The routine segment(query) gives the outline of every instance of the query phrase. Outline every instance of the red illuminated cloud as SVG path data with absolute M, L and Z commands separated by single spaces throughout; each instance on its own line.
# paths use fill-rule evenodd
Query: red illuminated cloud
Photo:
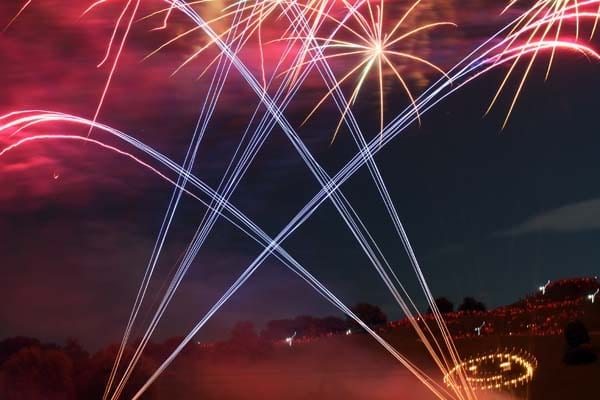
M 103 3 L 82 17 L 83 12 L 92 2 L 67 2 L 60 0 L 41 0 L 32 2 L 2 35 L 0 42 L 0 84 L 3 90 L 0 114 L 21 109 L 47 109 L 93 118 L 111 67 L 111 60 L 98 68 L 107 50 L 116 20 L 121 13 L 124 2 L 114 1 Z M 184 156 L 182 143 L 187 143 L 210 82 L 210 73 L 198 80 L 198 75 L 216 54 L 216 49 L 210 49 L 171 77 L 176 68 L 198 49 L 206 44 L 206 35 L 199 31 L 162 49 L 159 53 L 145 60 L 146 56 L 173 37 L 194 26 L 186 17 L 174 12 L 166 30 L 155 30 L 162 22 L 162 15 L 137 20 L 130 35 L 98 118 L 102 122 L 126 132 L 178 160 Z M 71 144 L 47 146 L 43 144 L 30 145 L 0 160 L 0 179 L 5 189 L 0 195 L 0 202 L 21 201 L 20 206 L 45 199 L 73 188 L 87 187 L 91 197 L 96 187 L 127 181 L 135 173 L 133 167 L 117 169 L 108 165 L 114 158 L 95 154 L 99 149 L 81 149 Z M 257 97 L 233 68 L 211 123 L 210 136 L 242 132 L 257 102 Z M 286 24 L 267 23 L 263 27 L 263 52 L 259 51 L 257 40 L 250 40 L 239 55 L 260 81 L 261 60 L 268 66 L 274 66 L 287 43 L 273 40 L 280 37 Z M 305 91 L 289 110 L 305 117 L 324 92 L 320 77 L 315 73 L 305 82 Z M 16 14 L 23 2 L 3 2 L 0 6 L 0 25 L 4 25 Z M 217 17 L 225 5 L 223 1 L 214 1 L 198 9 L 205 20 Z M 165 7 L 163 0 L 143 1 L 140 18 Z M 226 24 L 213 23 L 214 30 L 224 31 Z M 55 133 L 70 134 L 57 125 Z M 0 138 L 0 145 L 5 146 L 11 139 Z M 81 190 L 77 188 L 78 194 L 68 198 L 81 197 Z M 445 5 L 441 8 L 448 11 L 451 6 Z M 221 121 L 229 123 L 225 130 Z

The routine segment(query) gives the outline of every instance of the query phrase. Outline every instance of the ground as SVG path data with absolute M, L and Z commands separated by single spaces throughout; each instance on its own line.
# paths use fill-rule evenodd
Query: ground
M 373 340 L 365 334 L 355 334 L 347 337 L 341 336 L 325 338 L 306 344 L 298 344 L 291 347 L 282 346 L 266 359 L 251 361 L 235 361 L 220 363 L 206 360 L 197 362 L 192 368 L 186 368 L 186 372 L 171 371 L 170 377 L 177 375 L 177 388 L 164 385 L 161 390 L 177 390 L 179 398 L 195 398 L 200 395 L 205 399 L 285 399 L 296 400 L 305 399 L 338 400 L 366 399 L 373 400 L 426 400 L 435 398 L 403 367 L 388 354 Z M 497 349 L 512 348 L 527 350 L 537 358 L 539 364 L 532 381 L 527 387 L 511 392 L 478 392 L 480 400 L 515 399 L 547 400 L 592 399 L 600 392 L 600 362 L 584 366 L 567 366 L 561 362 L 565 339 L 561 336 L 487 336 L 456 341 L 458 349 L 464 356 Z M 415 343 L 413 338 L 390 332 L 385 337 L 411 360 L 430 373 L 432 377 L 441 381 L 441 375 L 435 372 L 433 365 Z M 592 341 L 598 351 L 600 342 L 600 334 L 592 334 Z

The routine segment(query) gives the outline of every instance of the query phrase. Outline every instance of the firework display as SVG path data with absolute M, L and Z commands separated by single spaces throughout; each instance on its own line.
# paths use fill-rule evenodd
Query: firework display
M 487 72 L 498 69 L 507 71 L 489 105 L 488 112 L 506 90 L 514 91 L 503 125 L 506 125 L 536 61 L 547 54 L 546 80 L 557 52 L 582 55 L 591 60 L 600 60 L 591 42 L 600 16 L 600 1 L 539 0 L 446 71 L 428 54 L 422 54 L 409 47 L 410 40 L 444 29 L 461 29 L 450 20 L 422 21 L 416 18 L 426 0 L 392 2 L 363 0 L 263 0 L 222 2 L 169 0 L 152 2 L 152 13 L 141 14 L 142 0 L 125 0 L 114 19 L 114 26 L 97 67 L 107 66 L 108 70 L 94 109 L 85 117 L 47 110 L 17 110 L 0 116 L 0 134 L 11 140 L 0 152 L 0 158 L 32 143 L 77 142 L 120 155 L 172 185 L 171 196 L 124 329 L 124 333 L 102 400 L 118 399 L 187 274 L 218 221 L 225 220 L 261 246 L 262 250 L 184 337 L 134 396 L 139 399 L 193 338 L 271 255 L 311 286 L 321 296 L 357 323 L 439 399 L 477 399 L 477 391 L 522 386 L 531 380 L 537 363 L 528 353 L 507 351 L 462 359 L 436 303 L 374 156 L 436 105 Z M 107 98 L 127 52 L 127 44 L 137 21 L 156 21 L 156 29 L 168 32 L 175 17 L 185 17 L 186 28 L 178 27 L 165 43 L 146 56 L 154 57 L 166 48 L 194 35 L 201 35 L 201 41 L 173 73 L 190 69 L 201 59 L 198 76 L 211 78 L 205 92 L 198 94 L 203 102 L 182 163 L 176 162 L 161 151 L 128 134 L 101 122 Z M 442 375 L 446 386 L 436 381 L 365 323 L 286 249 L 284 244 L 327 200 L 333 204 L 356 243 L 391 294 Z M 276 234 L 270 235 L 231 201 L 234 194 L 270 134 L 281 130 L 321 188 Z M 216 188 L 193 173 L 211 121 L 217 116 L 217 104 L 229 89 L 228 83 L 234 73 L 255 96 L 239 144 Z M 365 165 L 396 237 L 405 252 L 433 315 L 425 319 L 356 209 L 342 191 L 341 187 Z M 316 101 L 312 101 L 303 123 L 319 118 L 323 108 L 334 109 L 336 125 L 328 134 L 332 142 L 343 133 L 351 136 L 357 151 L 335 174 L 329 174 L 307 146 L 290 116 L 295 102 L 313 74 L 319 77 Z M 149 297 L 163 247 L 170 237 L 174 219 L 183 197 L 191 197 L 204 207 L 205 212 L 166 286 L 157 293 L 158 301 L 152 303 Z M 361 118 L 356 111 L 369 87 L 375 87 L 377 123 Z M 426 70 L 436 76 L 418 94 L 408 77 L 411 69 Z M 118 1 L 99 0 L 82 9 L 82 18 Z M 385 100 L 390 92 L 401 93 L 406 103 L 398 111 Z M 36 2 L 27 1 L 3 30 L 8 31 Z M 142 332 L 131 357 L 124 357 L 126 347 L 134 342 L 133 332 Z M 150 318 L 142 318 L 142 309 L 151 302 Z M 517 9 L 521 2 L 512 0 L 504 11 Z M 520 69 L 523 74 L 512 87 L 512 78 Z M 486 324 L 484 320 L 475 330 L 479 337 Z M 284 340 L 292 348 L 296 333 Z M 70 134 L 78 128 L 84 128 L 86 135 Z M 203 13 L 203 6 L 212 7 L 210 15 Z M 550 281 L 538 289 L 544 295 Z M 268 50 L 277 45 L 276 57 Z M 594 303 L 597 291 L 588 296 Z M 54 171 L 53 180 L 61 176 Z

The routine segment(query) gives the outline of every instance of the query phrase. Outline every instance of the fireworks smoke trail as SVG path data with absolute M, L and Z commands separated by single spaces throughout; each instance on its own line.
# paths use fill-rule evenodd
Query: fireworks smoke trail
M 356 228 L 353 229 L 353 225 L 352 224 L 356 225 L 356 223 L 354 222 L 348 222 L 348 218 L 352 218 L 350 217 L 345 217 L 346 221 L 351 229 L 356 230 Z M 364 245 L 361 245 L 366 252 L 367 250 L 367 254 L 371 259 L 373 256 L 374 255 L 369 255 L 369 253 L 367 249 L 365 249 Z M 365 241 L 364 237 L 357 237 L 358 240 L 363 242 Z M 302 148 L 303 153 L 306 154 L 307 151 L 303 149 Z M 345 212 L 348 216 L 347 212 L 349 211 L 341 211 L 339 212 Z M 334 193 L 334 200 L 338 200 L 335 198 L 336 196 Z M 361 223 L 361 224 L 363 227 L 365 226 Z M 388 280 L 388 286 L 389 284 L 389 278 Z M 305 155 L 303 157 L 307 157 Z M 396 293 L 396 296 L 398 299 L 397 295 Z M 313 167 L 310 168 L 313 169 Z M 380 271 L 382 270 L 380 269 L 379 269 Z M 314 167 L 317 168 L 319 167 Z M 321 172 L 320 170 L 319 172 Z M 374 260 L 373 262 L 375 262 Z M 372 253 L 372 250 L 371 251 Z M 385 281 L 385 278 L 384 279 Z M 442 331 L 443 333 L 443 330 Z
M 381 148 L 380 146 L 379 148 Z
M 437 354 L 420 328 L 413 315 L 394 288 L 390 287 L 390 291 L 398 301 L 400 306 L 443 374 L 454 365 L 460 364 L 460 359 L 448 330 L 423 276 L 411 246 L 385 184 L 373 159 L 367 156 L 366 160 L 368 168 L 396 229 L 406 251 L 428 301 L 453 362 L 452 366 L 447 363 L 444 351 L 426 323 L 425 326 L 443 358 L 446 365 L 442 366 Z M 367 145 L 354 117 L 342 105 L 347 103 L 328 65 L 317 47 L 316 59 L 321 62 L 316 65 L 323 67 L 319 69 L 320 74 L 328 85 L 336 103 L 360 151 Z M 422 316 L 406 292 L 396 275 L 375 243 L 374 244 L 394 279 L 409 300 L 418 317 Z M 390 282 L 389 278 L 376 262 L 372 263 L 380 274 L 384 282 Z M 468 388 L 463 373 L 458 373 L 464 388 Z M 418 3 L 417 1 L 407 12 L 401 21 L 407 16 Z M 474 394 L 467 391 L 466 396 L 474 396 Z M 349 228 L 353 230 L 352 226 L 348 223 Z M 417 117 L 419 110 L 415 110 Z M 334 201 L 336 196 L 331 196 Z M 361 225 L 360 219 L 356 216 Z M 377 29 L 376 25 L 373 30 Z
M 24 4 L 14 16 L 7 24 L 4 28 L 3 27 L 2 33 L 6 32 L 10 27 L 19 17 L 26 9 L 26 8 L 31 4 L 32 0 L 27 0 Z
M 528 45 L 522 46 L 515 46 L 505 53 L 503 57 L 494 56 L 486 60 L 478 59 L 479 64 L 472 64 L 468 70 L 469 74 L 479 68 L 485 71 L 507 62 L 513 60 L 521 54 L 532 54 L 535 52 L 542 50 L 560 48 L 568 48 L 575 50 L 585 51 L 584 47 L 579 47 L 560 41 L 547 41 L 543 42 L 534 43 L 533 46 Z M 362 149 L 358 156 L 364 157 L 367 160 L 371 158 L 370 147 L 365 147 L 365 151 L 369 152 L 364 154 Z M 419 104 L 423 107 L 428 106 L 427 110 L 433 104 L 433 97 L 428 100 L 432 102 L 430 106 L 426 101 Z M 268 111 L 275 113 L 280 112 L 275 106 Z M 335 177 L 333 179 L 327 178 L 327 184 L 334 181 Z M 595 57 L 597 54 L 589 52 L 589 54 Z M 383 147 L 380 142 L 380 147 L 376 147 L 377 150 Z M 413 109 L 413 113 L 405 114 L 408 115 L 415 114 Z M 405 118 L 404 121 L 409 121 L 409 118 Z M 401 125 L 397 125 L 398 130 Z M 466 72 L 463 76 L 467 76 Z M 271 104 L 275 104 L 271 100 Z M 382 137 L 384 132 L 382 131 Z
M 192 255 L 188 257 L 186 257 L 187 264 L 189 264 L 182 269 L 180 269 L 176 275 L 178 277 L 174 278 L 177 282 L 169 288 L 174 291 L 183 277 L 183 275 L 189 266 L 189 265 L 195 256 L 196 255 Z M 200 243 L 196 242 L 197 243 L 192 245 L 189 247 L 195 249 L 194 251 L 196 254 L 199 249 Z M 206 233 L 202 239 L 200 240 L 203 241 L 208 232 L 207 230 Z M 169 298 L 172 296 L 168 294 Z M 142 343 L 140 346 L 144 345 L 142 341 Z M 148 331 L 146 335 L 149 335 Z M 145 336 L 145 338 L 147 337 L 149 336 Z M 132 366 L 132 364 L 129 365 Z M 167 302 L 168 304 L 168 299 Z
M 347 206 L 343 204 L 339 205 L 340 201 L 334 192 L 332 199 L 336 204 L 336 206 L 341 213 L 350 230 L 352 231 L 367 256 L 372 261 L 373 265 L 389 287 L 392 294 L 397 300 L 399 304 L 405 313 L 414 324 L 413 325 L 416 331 L 419 335 L 442 371 L 444 371 L 450 368 L 450 366 L 443 367 L 437 360 L 437 354 L 431 348 L 427 339 L 423 334 L 420 327 L 413 320 L 412 311 L 409 310 L 399 294 L 394 287 L 386 273 L 382 268 L 380 262 L 374 259 L 373 245 L 382 258 L 383 262 L 387 265 L 388 269 L 396 281 L 399 286 L 406 295 L 419 316 L 420 314 L 404 290 L 401 283 L 381 253 L 376 243 L 374 241 L 372 246 L 365 240 L 365 236 L 360 233 L 360 228 L 365 229 L 366 236 L 372 241 L 374 240 L 356 214 L 354 218 L 346 209 Z M 347 118 L 354 122 L 354 125 L 350 124 L 349 127 L 354 136 L 356 141 L 360 148 L 360 144 L 365 142 L 356 122 L 350 113 L 348 113 Z M 332 73 L 328 68 L 328 64 L 324 63 L 322 57 L 317 57 L 318 62 L 317 64 L 318 68 L 322 63 L 325 70 L 325 72 L 319 69 L 320 74 L 326 81 L 329 85 L 327 73 L 327 71 L 332 78 L 328 78 L 333 82 L 329 86 L 335 86 L 335 80 Z M 378 179 L 382 181 L 376 166 L 374 165 L 368 164 L 373 178 L 377 185 Z M 378 185 L 378 190 L 380 191 L 385 204 L 387 191 L 384 185 Z M 334 87 L 333 91 L 340 96 L 340 102 L 345 105 L 345 100 L 337 87 Z M 440 318 L 441 323 L 440 330 L 443 334 L 447 329 L 442 319 Z M 397 228 L 403 229 L 396 213 L 396 218 L 394 221 Z M 437 345 L 437 341 L 427 326 L 426 327 L 431 334 L 434 341 L 443 355 L 444 351 Z M 343 107 L 341 107 L 335 95 L 336 103 L 340 108 L 340 112 L 343 112 Z M 408 243 L 402 237 L 404 245 L 410 247 L 410 243 Z M 460 360 L 456 357 L 453 366 Z M 415 259 L 415 268 L 419 269 L 418 265 Z M 446 340 L 451 342 L 453 340 L 448 336 Z M 454 347 L 452 343 L 449 347 L 452 351 Z M 431 309 L 436 310 L 435 302 Z M 342 199 L 347 202 L 341 193 L 340 194 Z M 339 206 L 344 208 L 344 210 L 340 210 Z M 356 133 L 353 129 L 355 125 L 356 129 Z M 417 276 L 422 275 L 418 271 Z M 425 283 L 425 290 L 428 290 Z M 390 207 L 386 204 L 388 208 Z
M 482 60 L 477 59 L 476 61 L 478 62 L 469 64 L 467 70 L 468 71 L 475 69 L 476 68 L 472 65 L 474 64 L 478 66 L 480 66 L 484 64 L 480 61 Z M 327 187 L 331 185 L 324 186 L 323 190 L 319 193 L 322 193 L 326 191 L 330 191 L 331 189 L 335 189 L 336 191 L 340 184 L 336 182 L 335 187 L 331 188 Z M 379 143 L 379 147 L 374 148 L 377 149 L 381 149 L 383 144 Z M 359 156 L 364 156 L 364 154 L 358 154 L 354 159 Z M 493 67 L 496 66 L 501 64 L 497 63 L 491 66 Z M 553 45 L 558 45 L 558 43 L 554 43 Z M 535 49 L 531 49 L 530 51 L 535 51 Z M 328 197 L 330 193 L 327 193 Z M 464 72 L 464 70 L 460 72 Z M 373 144 L 372 142 L 371 145 Z M 288 232 L 290 231 L 289 229 Z
M 228 75 L 231 64 L 225 58 L 220 58 L 197 122 L 183 165 L 184 170 L 191 171 L 194 164 L 199 147 Z M 121 346 L 124 351 L 132 327 L 142 304 L 143 299 L 153 273 L 183 192 L 183 188 L 187 185 L 187 175 L 180 175 L 163 220 L 155 246 L 144 277 L 145 281 L 140 289 L 141 296 L 136 301 Z M 118 398 L 151 336 L 166 308 L 184 274 L 180 268 L 176 273 L 173 279 L 176 284 L 171 284 L 168 288 L 165 295 L 166 301 L 162 301 L 158 307 L 156 313 L 139 344 L 114 392 L 113 398 Z M 105 399 L 110 391 L 113 379 L 109 379 L 105 391 Z M 117 373 L 119 357 L 113 365 L 112 377 Z M 235 35 L 236 29 L 228 32 L 226 40 Z M 233 22 L 235 26 L 239 14 L 236 14 Z
M 301 277 L 334 305 L 354 319 L 371 334 L 396 358 L 412 372 L 441 399 L 447 398 L 441 394 L 446 393 L 444 388 L 438 385 L 375 333 L 371 330 L 332 294 L 284 251 L 274 246 L 275 241 L 271 239 L 242 214 L 227 203 L 225 205 L 228 210 L 233 210 L 236 217 L 242 220 L 242 226 L 224 215 L 227 220 L 269 249 L 269 253 L 276 251 L 274 255 Z M 212 196 L 218 196 L 198 179 L 149 147 L 122 133 L 103 125 L 79 118 L 62 114 L 31 115 L 0 127 L 0 131 L 6 130 L 19 123 L 25 123 L 29 125 L 54 121 L 71 122 L 87 125 L 92 124 L 97 129 L 105 130 L 157 159 L 171 169 L 176 170 L 178 175 L 186 175 L 191 183 L 200 183 L 199 188 Z M 172 184 L 177 185 L 174 181 L 131 154 L 93 139 L 81 136 L 57 135 L 39 135 L 21 140 L 0 152 L 0 156 L 12 150 L 25 143 L 40 140 L 77 140 L 97 144 L 107 149 L 115 151 L 120 154 L 125 155 L 154 172 Z M 258 266 L 245 276 L 234 289 L 230 289 L 218 304 L 212 313 L 206 317 L 202 325 L 213 315 L 222 304 L 233 295 L 250 276 Z M 259 233 L 259 239 L 243 227 L 248 225 L 254 231 Z M 181 188 L 208 207 L 210 205 L 183 188 Z M 148 386 L 144 386 L 138 393 L 135 398 L 139 397 Z M 160 373 L 159 371 L 154 377 L 155 380 Z M 277 255 L 281 253 L 283 258 Z
M 106 52 L 104 57 L 97 66 L 99 68 L 108 60 L 116 39 L 117 34 L 123 20 L 127 15 L 127 11 L 130 10 L 129 17 L 125 23 L 125 28 L 120 41 L 117 45 L 117 49 L 107 77 L 106 82 L 102 90 L 99 101 L 93 116 L 92 120 L 96 121 L 99 116 L 114 76 L 121 58 L 121 56 L 141 4 L 141 0 L 127 0 L 127 1 L 116 21 L 114 27 L 111 37 L 108 43 Z M 98 6 L 106 2 L 108 0 L 98 0 L 87 8 L 82 15 L 89 13 Z M 92 133 L 91 126 L 88 135 Z

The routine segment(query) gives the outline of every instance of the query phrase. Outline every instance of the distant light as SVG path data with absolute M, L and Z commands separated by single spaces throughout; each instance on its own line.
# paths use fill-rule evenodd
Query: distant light
M 503 362 L 499 365 L 502 370 L 505 371 L 509 371 L 511 369 L 511 365 L 510 361 L 506 361 L 504 362 Z
M 475 333 L 476 331 L 478 336 L 482 335 L 481 334 L 481 331 L 484 326 L 485 326 L 486 322 L 484 320 L 483 323 L 479 326 L 474 329 Z
M 285 341 L 290 347 L 292 346 L 293 342 L 294 339 L 297 333 L 298 332 L 293 332 L 295 333 L 291 336 L 286 338 Z
M 590 303 L 595 303 L 595 298 L 598 293 L 599 293 L 600 289 L 596 289 L 596 291 L 594 293 L 590 294 L 587 295 L 587 298 L 592 302 Z
M 351 329 L 347 329 L 349 330 L 346 330 L 345 335 L 347 335 L 347 336 L 352 334 L 352 333 Z
M 548 280 L 545 285 L 541 286 L 538 288 L 539 290 L 542 294 L 543 295 L 545 295 L 546 289 L 549 284 L 550 284 L 550 280 Z

